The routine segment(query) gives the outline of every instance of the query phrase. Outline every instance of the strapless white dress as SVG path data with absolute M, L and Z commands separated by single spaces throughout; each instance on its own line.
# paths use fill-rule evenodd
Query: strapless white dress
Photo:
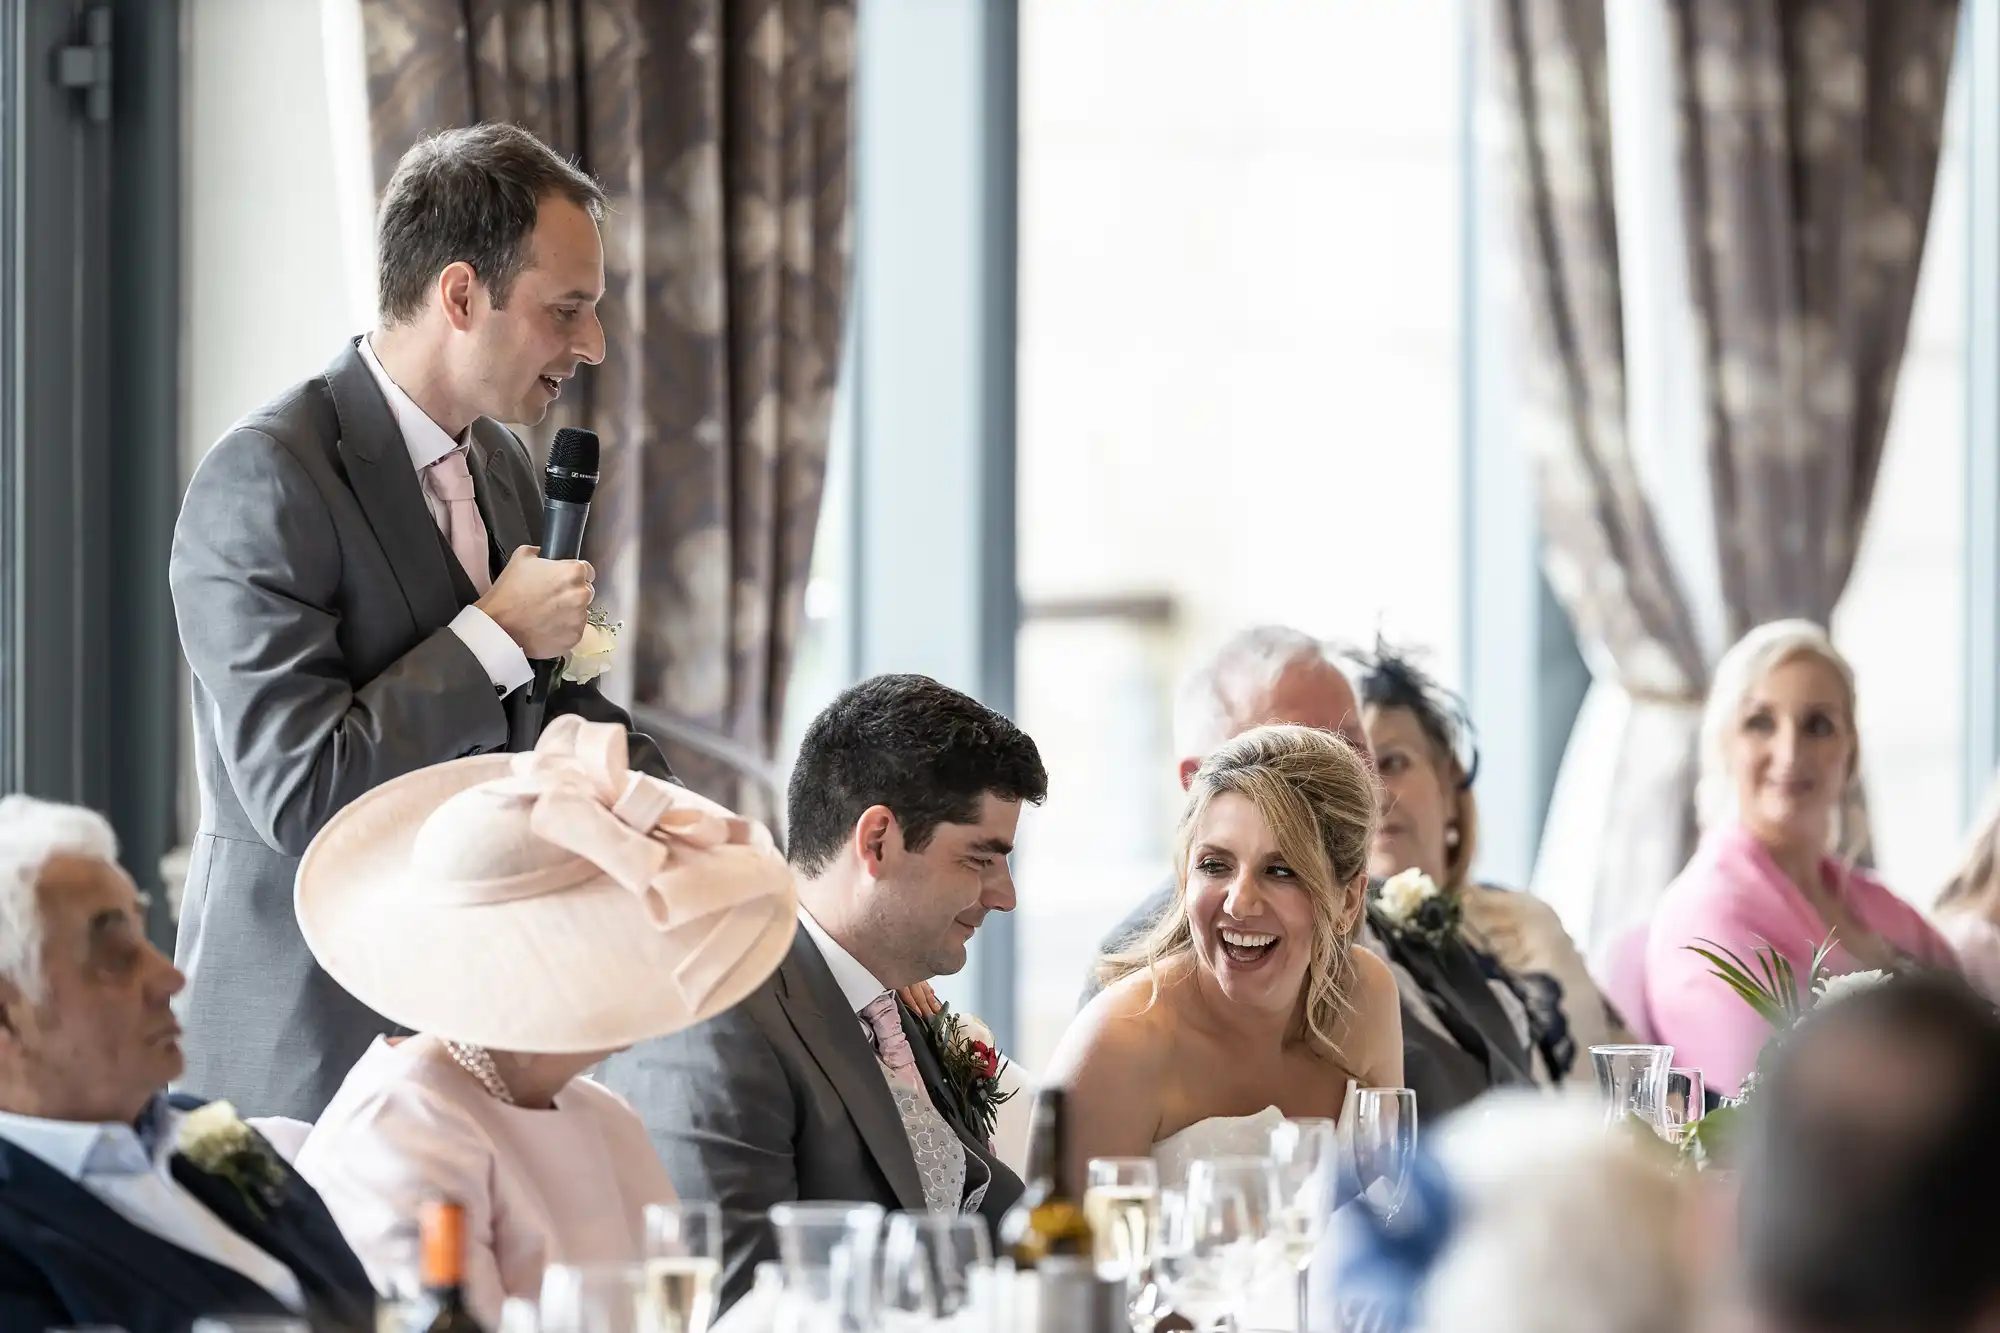
M 1164 1190 L 1184 1190 L 1190 1164 L 1202 1158 L 1269 1156 L 1272 1130 L 1286 1118 L 1281 1110 L 1273 1105 L 1251 1116 L 1208 1118 L 1195 1123 L 1154 1144 L 1151 1152 Z M 1295 1274 L 1281 1271 L 1259 1280 L 1245 1308 L 1237 1314 L 1239 1327 L 1245 1330 L 1267 1330 L 1294 1333 L 1297 1323 L 1297 1291 Z M 1326 1258 L 1325 1249 L 1312 1260 L 1315 1270 Z

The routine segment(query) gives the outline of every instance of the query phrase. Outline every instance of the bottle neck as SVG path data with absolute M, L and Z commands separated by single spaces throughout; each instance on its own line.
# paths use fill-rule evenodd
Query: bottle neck
M 1029 1184 L 1036 1197 L 1060 1196 L 1063 1192 L 1063 1180 L 1067 1155 L 1066 1127 L 1063 1103 L 1059 1096 L 1045 1097 L 1039 1108 L 1038 1124 L 1032 1137 L 1036 1150 L 1030 1163 Z

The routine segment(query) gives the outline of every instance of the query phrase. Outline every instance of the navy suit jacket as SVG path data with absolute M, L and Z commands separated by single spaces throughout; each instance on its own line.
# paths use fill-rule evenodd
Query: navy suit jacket
M 273 1295 L 246 1277 L 133 1225 L 79 1184 L 12 1143 L 0 1139 L 0 1333 L 37 1333 L 52 1327 L 114 1325 L 133 1333 L 185 1333 L 195 1319 L 206 1315 L 290 1315 Z M 317 1194 L 287 1166 L 280 1200 L 257 1215 L 231 1183 L 201 1171 L 177 1154 L 170 1163 L 175 1179 L 230 1228 L 293 1270 L 309 1303 L 308 1320 L 319 1333 L 361 1333 L 372 1328 L 375 1295 L 371 1283 Z M 201 1105 L 200 1099 L 174 1096 L 171 1103 L 182 1111 Z

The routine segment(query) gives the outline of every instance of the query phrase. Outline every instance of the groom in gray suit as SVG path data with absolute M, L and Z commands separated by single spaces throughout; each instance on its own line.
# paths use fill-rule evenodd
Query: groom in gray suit
M 738 1007 L 683 1032 L 643 1043 L 607 1060 L 599 1077 L 636 1106 L 681 1195 L 719 1203 L 724 1221 L 723 1305 L 734 1304 L 751 1286 L 756 1263 L 776 1256 L 765 1212 L 776 1203 L 801 1200 L 873 1201 L 889 1209 L 980 1212 L 995 1224 L 1022 1194 L 1022 1183 L 994 1155 L 921 1024 L 894 991 L 965 966 L 969 941 L 989 911 L 1012 911 L 1015 899 L 1008 861 L 1023 803 L 1041 803 L 1047 778 L 1034 742 L 1009 721 L 965 695 L 920 676 L 883 676 L 846 690 L 814 721 L 803 741 L 788 789 L 789 857 L 800 878 L 800 928 L 779 971 Z
M 580 363 L 598 364 L 605 346 L 595 307 L 604 290 L 598 185 L 525 131 L 498 123 L 442 134 L 411 149 L 388 186 L 379 217 L 380 328 L 344 346 L 328 368 L 238 422 L 209 452 L 188 486 L 168 569 L 184 653 L 190 664 L 202 812 L 180 914 L 176 961 L 189 978 L 181 1007 L 188 1086 L 250 1114 L 315 1119 L 373 1038 L 392 1026 L 340 989 L 313 962 L 292 913 L 297 860 L 334 812 L 379 783 L 434 763 L 506 747 L 531 660 L 554 659 L 576 646 L 593 594 L 587 562 L 541 560 L 539 489 L 526 448 L 502 422 L 538 422 Z M 547 708 L 629 726 L 629 718 L 590 687 L 562 685 Z M 653 741 L 631 736 L 632 766 L 669 777 Z

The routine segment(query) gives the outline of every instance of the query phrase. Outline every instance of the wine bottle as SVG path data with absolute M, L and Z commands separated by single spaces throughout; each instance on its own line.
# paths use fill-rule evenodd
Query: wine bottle
M 430 1321 L 423 1326 L 424 1333 L 487 1333 L 466 1308 L 463 1288 L 465 1267 L 465 1233 L 464 1210 L 458 1203 L 434 1199 L 423 1206 L 420 1217 L 422 1280 L 431 1312 Z
M 1094 1248 L 1093 1231 L 1078 1197 L 1065 1187 L 1064 1176 L 1068 1161 L 1065 1093 L 1060 1089 L 1047 1089 L 1038 1096 L 1032 1115 L 1030 1177 L 1023 1197 L 1002 1220 L 1000 1240 L 1004 1252 L 1011 1258 L 1017 1270 L 1032 1270 L 1045 1258 L 1056 1256 L 1092 1261 Z

